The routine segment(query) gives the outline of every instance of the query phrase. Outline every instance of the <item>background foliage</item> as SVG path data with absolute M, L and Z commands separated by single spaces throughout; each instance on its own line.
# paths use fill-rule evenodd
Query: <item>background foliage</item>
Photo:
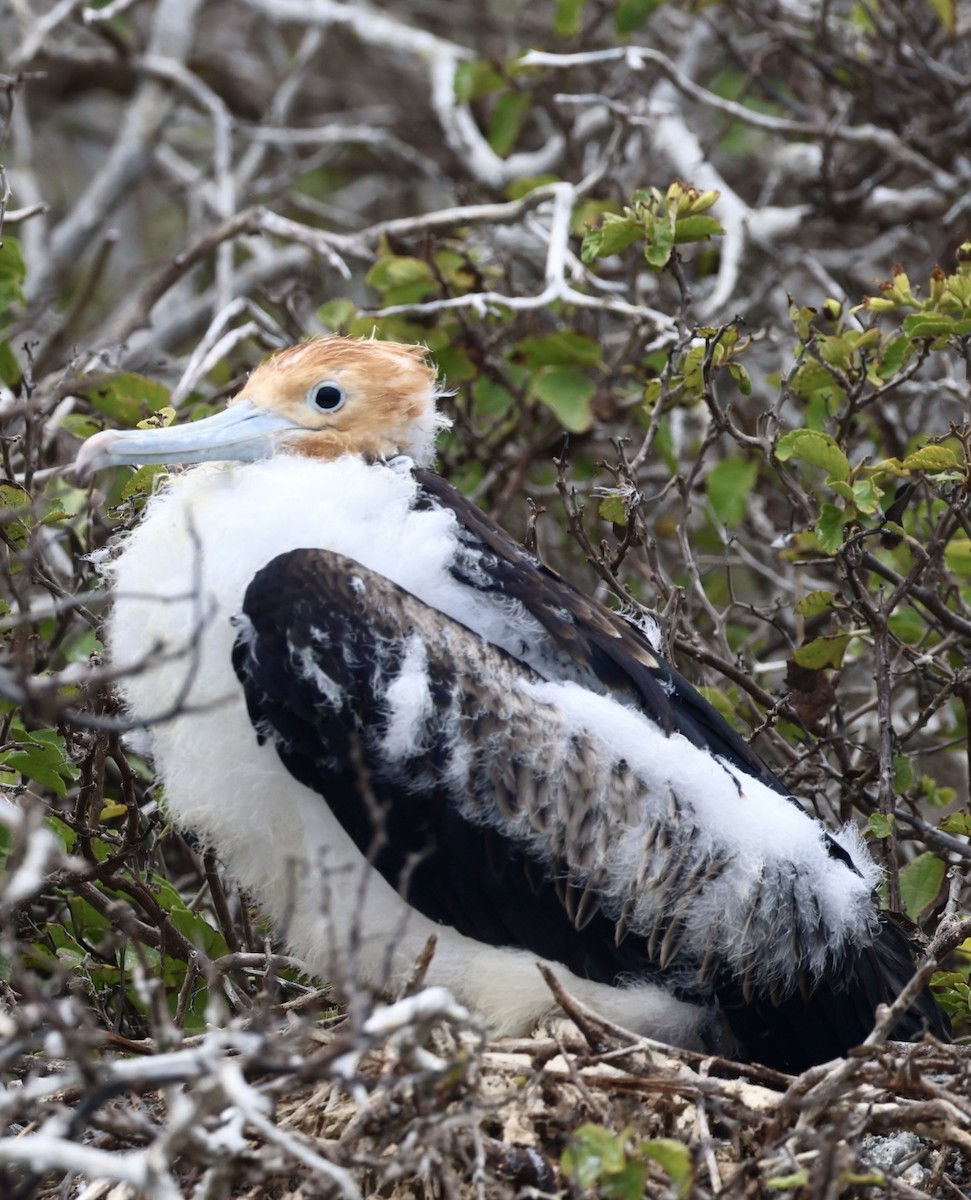
M 777 1186 L 851 1189 L 866 1151 L 838 1120 L 808 1143 L 804 1126 L 783 1122 L 746 1142 L 751 1112 L 716 1156 L 693 1125 L 687 1160 L 669 1145 L 675 1114 L 632 1132 L 629 1111 L 591 1102 L 546 1096 L 531 1127 L 546 1176 L 507 1157 L 526 1135 L 488 1127 L 481 1044 L 462 1044 L 463 1018 L 436 1008 L 466 1067 L 435 1072 L 352 1018 L 338 1041 L 308 1060 L 331 999 L 267 942 L 268 931 L 200 849 L 168 826 L 152 774 L 114 701 L 97 631 L 104 602 L 94 564 L 111 536 L 134 522 L 159 469 L 115 473 L 83 491 L 66 470 L 82 438 L 100 428 L 205 415 L 273 348 L 326 329 L 426 343 L 455 393 L 440 469 L 567 576 L 638 618 L 660 617 L 667 653 L 825 821 L 862 823 L 887 869 L 887 902 L 931 931 L 968 904 L 968 703 L 971 696 L 971 383 L 971 7 L 956 0 L 730 0 L 709 4 L 630 0 L 392 2 L 377 9 L 329 0 L 117 0 L 93 5 L 13 2 L 0 12 L 3 224 L 0 251 L 0 531 L 5 547 L 0 722 L 4 1032 L 0 1191 L 28 1197 L 78 1170 L 88 1197 L 104 1179 L 147 1195 L 281 1194 L 307 1177 L 343 1193 L 392 1186 L 387 1148 L 425 1140 L 399 1176 L 446 1195 L 470 1172 L 492 1193 L 560 1187 L 715 1191 L 756 1177 Z M 369 1050 L 389 1069 L 369 1078 L 372 1105 L 389 1117 L 407 1080 L 428 1111 L 460 1111 L 459 1133 L 387 1126 L 312 1151 L 267 1117 L 266 1095 L 340 1077 L 339 1055 Z M 937 1160 L 913 1149 L 885 1171 L 933 1194 L 954 1166 L 971 1113 L 956 1100 Z M 936 984 L 960 1031 L 969 1021 L 968 960 L 957 954 Z M 898 1126 L 924 1128 L 902 1100 Z

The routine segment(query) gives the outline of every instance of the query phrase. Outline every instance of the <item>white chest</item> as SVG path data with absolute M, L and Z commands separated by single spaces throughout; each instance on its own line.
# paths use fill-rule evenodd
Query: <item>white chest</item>
M 235 635 L 229 619 L 240 611 L 246 587 L 256 572 L 279 553 L 298 548 L 324 548 L 347 555 L 478 629 L 490 622 L 488 609 L 477 613 L 475 601 L 447 572 L 455 549 L 454 517 L 446 511 L 412 509 L 416 485 L 406 468 L 368 465 L 351 458 L 329 463 L 282 455 L 257 465 L 198 467 L 177 478 L 152 502 L 144 520 L 127 540 L 111 571 L 116 597 L 107 632 L 115 666 L 136 668 L 122 683 L 123 696 L 134 715 L 147 722 L 176 706 L 192 708 L 224 700 L 238 691 L 229 656 Z

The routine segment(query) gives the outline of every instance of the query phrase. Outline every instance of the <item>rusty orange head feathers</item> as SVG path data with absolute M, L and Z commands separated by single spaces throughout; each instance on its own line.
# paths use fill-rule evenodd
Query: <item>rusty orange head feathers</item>
M 105 431 L 86 441 L 77 459 L 77 470 L 83 475 L 106 465 L 261 459 L 281 450 L 326 459 L 352 454 L 374 459 L 406 454 L 424 466 L 433 458 L 435 434 L 449 423 L 436 409 L 440 390 L 435 372 L 421 346 L 335 336 L 320 337 L 279 352 L 260 365 L 225 411 L 195 423 L 157 430 Z

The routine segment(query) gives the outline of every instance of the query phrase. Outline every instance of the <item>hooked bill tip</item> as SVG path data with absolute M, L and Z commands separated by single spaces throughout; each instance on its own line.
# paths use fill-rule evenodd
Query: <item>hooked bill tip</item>
M 94 472 L 110 461 L 110 447 L 118 438 L 117 430 L 104 430 L 90 437 L 82 445 L 74 462 L 74 471 L 79 483 L 83 484 L 87 483 Z

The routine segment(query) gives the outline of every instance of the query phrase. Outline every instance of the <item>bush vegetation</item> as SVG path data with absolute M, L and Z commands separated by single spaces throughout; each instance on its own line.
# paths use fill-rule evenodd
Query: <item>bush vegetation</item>
M 966 1180 L 971 1121 L 960 1050 L 872 1051 L 793 1085 L 756 1068 L 711 1080 L 696 1055 L 661 1059 L 580 1014 L 584 1037 L 494 1049 L 447 1003 L 375 1027 L 363 1001 L 340 1026 L 324 981 L 308 980 L 205 851 L 166 823 L 163 796 L 114 696 L 99 636 L 99 555 L 136 519 L 162 468 L 115 472 L 83 489 L 67 469 L 83 438 L 103 427 L 195 418 L 222 404 L 266 353 L 316 331 L 424 342 L 454 393 L 439 469 L 554 567 L 635 619 L 659 618 L 667 654 L 825 822 L 858 821 L 886 870 L 886 901 L 929 934 L 968 906 L 968 708 L 971 701 L 971 166 L 971 8 L 957 0 L 677 0 L 392 1 L 378 10 L 336 0 L 150 0 L 24 5 L 2 12 L 0 336 L 4 660 L 0 672 L 0 887 L 3 1109 L 0 1190 L 6 1195 L 122 1196 L 513 1195 L 525 1188 L 586 1194 L 753 1194 L 753 1189 L 948 1195 Z M 960 1035 L 971 1027 L 971 942 L 943 961 L 934 984 Z M 872 1133 L 905 1138 L 895 1159 L 865 1140 Z

